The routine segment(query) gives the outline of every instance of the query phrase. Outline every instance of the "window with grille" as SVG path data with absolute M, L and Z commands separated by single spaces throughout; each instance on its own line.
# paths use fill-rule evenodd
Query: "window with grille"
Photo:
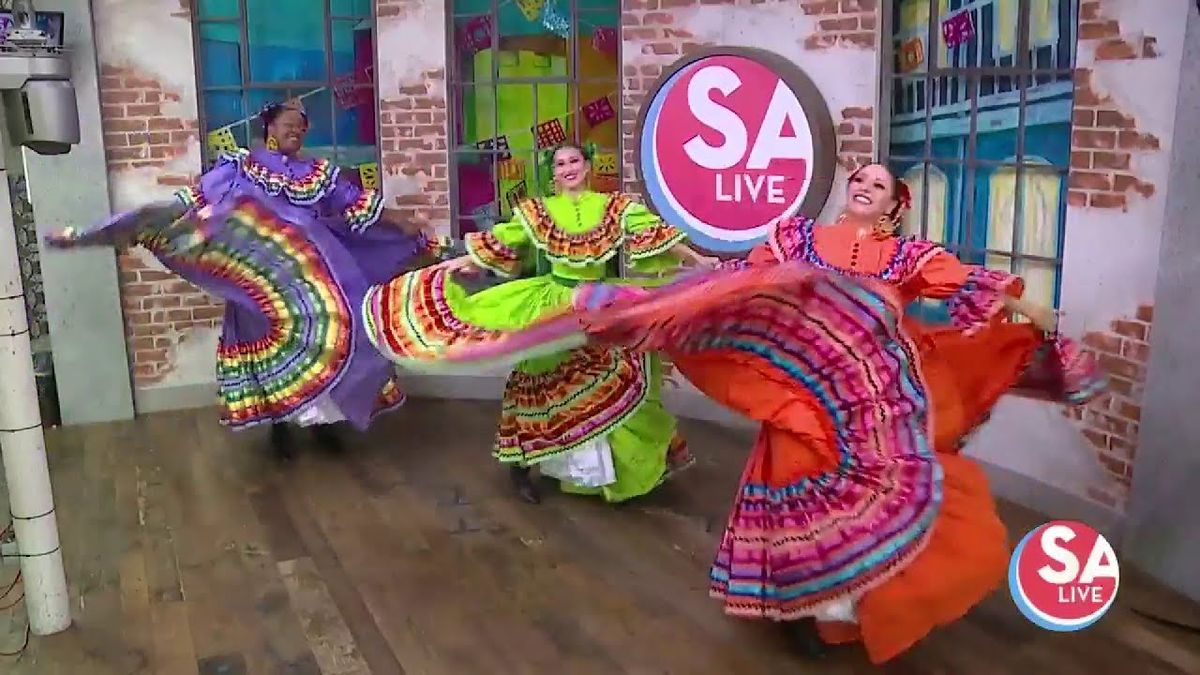
M 598 147 L 592 170 L 592 188 L 602 192 L 619 189 L 620 77 L 619 47 L 620 9 L 619 0 L 449 0 L 448 5 L 448 88 L 451 129 L 451 195 L 455 234 L 487 229 L 493 224 L 510 218 L 513 203 L 525 196 L 547 193 L 550 177 L 536 166 L 537 150 L 566 140 L 593 143 Z
M 206 162 L 212 162 L 221 151 L 234 147 L 252 147 L 263 142 L 256 116 L 265 103 L 299 98 L 305 107 L 311 126 L 305 142 L 306 155 L 327 158 L 344 167 L 377 167 L 378 159 L 374 72 L 375 56 L 373 0 L 193 0 L 192 5 L 201 126 L 207 138 L 204 151 Z
M 905 233 L 943 243 L 964 261 L 1016 273 L 1026 279 L 1026 296 L 1037 303 L 1058 305 L 1070 148 L 1078 0 L 892 0 L 890 18 L 891 52 L 885 73 L 889 115 L 884 162 L 913 189 L 914 205 L 904 224 Z M 940 305 L 921 308 L 932 318 L 946 318 Z

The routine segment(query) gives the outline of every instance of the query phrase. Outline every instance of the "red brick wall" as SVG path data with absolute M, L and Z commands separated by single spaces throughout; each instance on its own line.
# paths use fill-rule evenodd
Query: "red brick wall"
M 717 6 L 735 4 L 734 0 L 622 0 L 623 108 L 622 112 L 623 176 L 625 191 L 641 194 L 643 186 L 637 181 L 635 149 L 638 143 L 637 121 L 643 102 L 666 67 L 682 56 L 713 44 L 698 37 L 676 22 L 678 9 L 703 5 L 710 12 L 727 11 Z M 829 49 L 835 46 L 875 50 L 878 4 L 877 0 L 800 0 L 800 9 L 807 15 L 817 17 L 817 30 L 803 38 L 804 49 L 816 51 Z M 839 163 L 848 168 L 870 161 L 873 154 L 873 129 L 874 107 L 849 107 L 840 111 L 840 123 L 837 129 Z
M 623 76 L 622 91 L 622 161 L 624 190 L 641 195 L 644 187 L 637 178 L 635 149 L 638 144 L 637 123 L 643 101 L 661 75 L 664 68 L 679 58 L 711 44 L 699 41 L 693 33 L 677 26 L 675 12 L 682 8 L 702 5 L 702 0 L 623 0 L 621 24 Z M 707 4 L 732 5 L 732 0 L 708 0 Z M 714 7 L 711 11 L 722 11 Z
M 878 0 L 801 0 L 801 9 L 806 14 L 821 17 L 818 22 L 818 31 L 811 35 L 805 36 L 804 42 L 806 49 L 823 49 L 840 45 L 850 45 L 867 49 L 875 49 L 877 44 L 878 10 Z
M 448 141 L 446 87 L 446 75 L 444 67 L 424 71 L 414 81 L 377 83 L 380 94 L 382 169 L 386 191 L 388 185 L 403 185 L 410 194 L 389 194 L 392 198 L 389 205 L 412 214 L 418 210 L 423 212 L 433 221 L 449 227 Z M 379 33 L 384 33 L 383 22 L 404 21 L 421 11 L 423 5 L 434 0 L 376 0 L 376 14 L 381 25 Z M 389 181 L 389 177 L 407 179 Z M 385 72 L 385 68 L 377 68 L 377 72 Z
M 113 192 L 122 193 L 122 181 L 144 179 L 133 174 L 147 170 L 156 172 L 157 195 L 146 194 L 147 200 L 191 183 L 195 177 L 194 171 L 184 173 L 168 171 L 168 165 L 188 152 L 188 144 L 198 138 L 197 119 L 184 119 L 164 108 L 177 108 L 181 93 L 167 90 L 156 80 L 127 67 L 117 67 L 102 63 L 99 89 L 102 107 L 101 118 L 110 184 Z M 123 251 L 119 257 L 122 304 L 135 387 L 143 387 L 157 383 L 173 370 L 172 350 L 192 328 L 218 326 L 222 310 L 221 304 L 190 284 L 146 262 L 144 251 Z
M 841 121 L 836 128 L 838 147 L 838 163 L 849 172 L 860 166 L 871 163 L 874 159 L 874 125 L 875 107 L 846 107 L 841 112 Z
M 1108 486 L 1090 486 L 1087 491 L 1089 498 L 1111 507 L 1122 508 L 1128 495 L 1137 448 L 1141 409 L 1149 350 L 1149 343 L 1154 307 L 1147 305 L 1139 308 L 1134 316 L 1112 321 L 1108 330 L 1088 333 L 1083 340 L 1084 345 L 1096 354 L 1100 365 L 1110 376 L 1110 392 L 1085 406 L 1067 410 L 1068 415 L 1082 427 L 1084 435 L 1095 447 L 1099 461 L 1113 480 Z
M 1069 202 L 1070 206 L 1109 209 L 1125 209 L 1132 198 L 1153 196 L 1156 187 L 1138 176 L 1134 162 L 1137 153 L 1160 149 L 1160 139 L 1139 128 L 1136 118 L 1109 95 L 1097 89 L 1094 70 L 1083 67 L 1076 69 Z M 1155 37 L 1142 35 L 1125 36 L 1118 22 L 1105 15 L 1101 0 L 1084 0 L 1080 7 L 1080 50 L 1093 47 L 1096 61 L 1150 59 L 1158 57 Z
M 1108 62 L 1159 58 L 1155 37 L 1131 32 L 1106 11 L 1107 0 L 1083 0 L 1080 5 L 1079 52 L 1093 51 L 1094 64 L 1076 69 L 1071 162 L 1068 203 L 1071 208 L 1126 211 L 1133 201 L 1154 196 L 1157 186 L 1138 171 L 1138 155 L 1161 150 L 1160 139 L 1141 128 L 1131 102 L 1121 101 L 1098 87 L 1096 69 Z M 1108 486 L 1090 486 L 1087 497 L 1112 508 L 1123 509 L 1128 494 L 1136 452 L 1153 310 L 1152 305 L 1142 305 L 1134 315 L 1113 320 L 1107 329 L 1086 334 L 1083 345 L 1097 354 L 1100 365 L 1108 372 L 1112 383 L 1111 392 L 1087 406 L 1066 411 L 1080 425 L 1111 480 Z

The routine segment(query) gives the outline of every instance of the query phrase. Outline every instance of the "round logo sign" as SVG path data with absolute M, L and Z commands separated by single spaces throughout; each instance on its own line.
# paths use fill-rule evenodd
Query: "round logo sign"
M 1044 629 L 1059 632 L 1077 631 L 1090 626 L 1104 615 L 1114 602 L 1119 587 L 1119 566 L 1114 550 L 1101 534 L 1086 524 L 1073 521 L 1052 521 L 1027 533 L 1015 549 L 1009 564 L 1009 587 L 1014 602 L 1027 619 Z
M 813 83 L 795 65 L 774 54 L 758 50 L 721 48 L 689 56 L 670 69 L 643 106 L 638 166 L 648 196 L 656 210 L 668 222 L 684 229 L 697 244 L 711 250 L 728 252 L 745 251 L 764 240 L 775 220 L 800 213 L 815 216 L 828 198 L 836 162 L 833 125 L 826 104 Z

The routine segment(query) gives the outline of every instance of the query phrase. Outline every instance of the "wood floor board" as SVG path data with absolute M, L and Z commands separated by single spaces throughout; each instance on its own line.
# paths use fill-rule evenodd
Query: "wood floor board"
M 290 464 L 277 463 L 265 450 L 266 429 L 232 433 L 217 426 L 212 410 L 160 413 L 129 422 L 52 430 L 47 436 L 75 625 L 63 634 L 34 640 L 21 660 L 0 659 L 3 675 L 708 675 L 784 673 L 958 675 L 1142 673 L 1161 675 L 1200 672 L 1200 633 L 1145 617 L 1139 611 L 1187 625 L 1200 609 L 1133 572 L 1123 570 L 1121 597 L 1107 616 L 1085 632 L 1049 634 L 1023 619 L 1002 587 L 960 622 L 942 628 L 885 668 L 872 668 L 858 647 L 843 648 L 816 665 L 791 654 L 776 625 L 730 619 L 707 594 L 708 569 L 753 433 L 683 421 L 697 465 L 647 497 L 617 507 L 558 492 L 548 483 L 542 505 L 527 505 L 512 497 L 506 471 L 490 457 L 497 403 L 418 400 L 384 419 L 366 435 L 350 435 L 344 456 L 322 453 L 299 431 L 300 456 Z M 1004 503 L 1000 509 L 1014 539 L 1045 517 Z M 0 646 L 15 642 L 21 623 L 0 619 Z

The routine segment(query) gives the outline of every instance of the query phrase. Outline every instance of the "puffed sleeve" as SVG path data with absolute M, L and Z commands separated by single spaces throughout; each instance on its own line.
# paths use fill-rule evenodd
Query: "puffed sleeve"
M 240 161 L 246 156 L 244 151 L 224 154 L 217 160 L 214 166 L 204 173 L 194 185 L 176 191 L 174 195 L 186 208 L 199 207 L 219 202 L 228 192 L 236 180 L 240 169 Z
M 622 227 L 626 234 L 624 246 L 631 270 L 640 274 L 655 274 L 676 269 L 680 262 L 677 256 L 669 251 L 676 245 L 686 240 L 686 233 L 665 223 L 642 204 L 637 202 L 630 202 L 622 214 Z
M 954 326 L 970 333 L 993 321 L 1004 309 L 1005 296 L 1018 297 L 1023 293 L 1024 285 L 1020 277 L 1004 272 L 983 267 L 964 264 L 951 254 L 943 250 L 929 257 L 905 284 L 906 289 L 915 296 L 944 300 Z
M 377 223 L 384 212 L 384 200 L 379 190 L 371 188 L 363 188 L 349 181 L 339 177 L 335 185 L 325 197 L 325 202 L 331 213 L 338 213 L 352 232 L 361 233 Z
M 513 278 L 520 275 L 524 260 L 530 248 L 530 240 L 524 226 L 516 219 L 493 226 L 489 231 L 467 233 L 464 238 L 464 244 L 467 252 L 476 266 L 489 270 L 504 278 Z

